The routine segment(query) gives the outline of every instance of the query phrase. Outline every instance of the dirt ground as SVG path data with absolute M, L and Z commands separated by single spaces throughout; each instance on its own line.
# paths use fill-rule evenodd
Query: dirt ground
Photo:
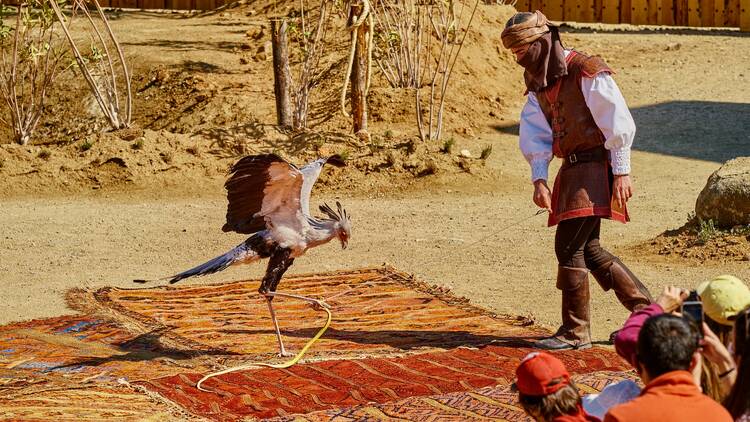
M 291 274 L 388 264 L 464 295 L 478 305 L 501 313 L 529 316 L 550 329 L 559 322 L 559 293 L 554 286 L 553 229 L 547 228 L 543 216 L 534 216 L 528 167 L 517 149 L 517 121 L 523 101 L 522 73 L 499 46 L 500 27 L 513 10 L 506 6 L 481 6 L 477 29 L 469 34 L 464 59 L 460 61 L 446 121 L 447 137 L 457 141 L 450 155 L 438 152 L 442 146 L 415 140 L 411 93 L 391 89 L 376 75 L 372 93 L 371 143 L 363 143 L 348 135 L 347 122 L 339 114 L 316 121 L 316 135 L 291 137 L 275 129 L 270 63 L 257 54 L 269 34 L 260 32 L 265 7 L 247 5 L 224 12 L 186 18 L 181 14 L 122 13 L 113 22 L 134 65 L 134 82 L 137 92 L 134 132 L 102 133 L 94 114 L 62 112 L 76 103 L 87 104 L 84 91 L 71 89 L 67 100 L 52 101 L 51 108 L 62 111 L 40 129 L 40 137 L 31 146 L 0 144 L 0 293 L 3 299 L 0 323 L 65 314 L 64 292 L 72 287 L 133 286 L 131 279 L 170 275 L 226 251 L 245 237 L 221 232 L 225 210 L 222 183 L 227 166 L 244 153 L 278 151 L 299 164 L 316 155 L 345 151 L 353 165 L 327 175 L 312 202 L 340 200 L 353 217 L 354 233 L 347 251 L 332 244 L 317 248 L 295 262 Z M 750 244 L 745 234 L 731 237 L 731 254 L 720 241 L 706 254 L 694 254 L 690 241 L 672 243 L 660 234 L 683 227 L 708 176 L 730 157 L 750 155 L 750 37 L 740 32 L 599 25 L 564 27 L 563 42 L 569 47 L 601 55 L 617 72 L 616 77 L 639 127 L 631 163 L 636 192 L 631 204 L 631 224 L 604 223 L 603 243 L 624 260 L 655 294 L 669 283 L 687 287 L 719 274 L 732 273 L 750 282 Z M 592 285 L 593 331 L 597 340 L 604 340 L 627 316 L 615 297 Z M 236 268 L 188 283 L 210 283 L 262 275 L 263 265 Z M 340 66 L 322 82 L 321 96 L 330 95 L 340 83 Z M 489 144 L 493 151 L 487 160 L 458 158 L 458 150 L 468 149 L 474 158 Z M 330 61 L 335 64 L 347 46 L 333 44 Z M 426 167 L 435 168 L 435 174 L 423 175 Z

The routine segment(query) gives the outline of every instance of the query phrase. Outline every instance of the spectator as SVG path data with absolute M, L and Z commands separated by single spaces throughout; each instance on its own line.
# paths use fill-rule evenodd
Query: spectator
M 646 320 L 651 317 L 665 313 L 670 313 L 679 309 L 682 303 L 688 297 L 688 292 L 676 287 L 670 286 L 664 288 L 662 294 L 658 297 L 654 303 L 640 310 L 633 312 L 624 325 L 616 334 L 614 343 L 617 353 L 631 364 L 635 368 L 637 368 L 637 342 L 641 328 Z
M 697 288 L 697 292 L 701 297 L 707 323 L 713 332 L 717 334 L 724 344 L 728 346 L 736 315 L 750 305 L 750 290 L 739 278 L 729 275 L 722 275 L 701 283 Z
M 726 398 L 734 382 L 734 373 L 735 363 L 731 354 L 727 349 L 722 341 L 710 328 L 708 324 L 704 323 L 703 328 L 704 337 L 702 343 L 702 354 L 704 358 L 702 371 L 700 379 L 700 385 L 703 393 L 718 402 L 723 402 Z
M 701 369 L 700 340 L 698 328 L 682 318 L 667 314 L 648 317 L 638 335 L 636 351 L 634 355 L 635 365 L 643 381 L 646 386 L 639 397 L 627 403 L 614 407 L 606 414 L 604 422 L 636 421 L 647 422 L 688 422 L 692 421 L 701 422 L 709 421 L 722 422 L 731 422 L 732 418 L 727 410 L 708 397 L 703 395 L 695 381 L 695 374 L 699 374 Z M 679 299 L 680 293 L 673 297 Z
M 589 415 L 583 410 L 581 398 L 577 389 L 570 380 L 570 376 L 564 365 L 560 360 L 545 352 L 533 352 L 526 356 L 516 370 L 517 378 L 516 387 L 519 393 L 519 402 L 529 416 L 538 422 L 600 422 L 600 419 Z
M 734 327 L 734 338 L 733 342 L 734 356 L 737 369 L 733 371 L 736 380 L 730 393 L 724 404 L 736 422 L 750 422 L 750 307 L 736 315 Z M 731 377 L 732 373 L 726 376 Z
M 725 400 L 733 384 L 733 374 L 725 375 L 734 365 L 734 361 L 723 346 L 728 344 L 731 337 L 731 325 L 738 312 L 750 303 L 750 289 L 740 280 L 732 276 L 724 275 L 700 284 L 697 289 L 702 299 L 707 326 L 704 326 L 703 354 L 707 361 L 702 366 L 700 377 L 696 377 L 697 382 L 701 387 L 702 392 L 720 403 Z M 654 304 L 632 314 L 615 338 L 615 347 L 618 353 L 636 367 L 635 354 L 638 334 L 645 320 L 652 316 L 677 311 L 688 293 L 676 287 L 667 287 Z M 718 325 L 718 338 L 714 333 Z M 720 328 L 728 323 L 727 329 Z

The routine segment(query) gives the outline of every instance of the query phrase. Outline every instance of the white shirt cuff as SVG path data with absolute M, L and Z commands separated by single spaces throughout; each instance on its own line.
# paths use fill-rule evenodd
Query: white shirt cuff
M 615 150 L 610 150 L 610 154 L 612 170 L 614 175 L 625 175 L 630 174 L 630 148 L 623 148 Z
M 532 175 L 531 178 L 532 182 L 537 180 L 542 179 L 546 181 L 548 178 L 548 173 L 549 161 L 544 159 L 537 159 L 530 162 Z

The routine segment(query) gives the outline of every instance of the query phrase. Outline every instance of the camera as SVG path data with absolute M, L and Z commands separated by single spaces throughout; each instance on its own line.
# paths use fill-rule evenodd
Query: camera
M 687 299 L 682 303 L 681 312 L 683 318 L 696 324 L 699 332 L 702 338 L 702 327 L 704 319 L 703 305 L 696 291 L 691 291 Z

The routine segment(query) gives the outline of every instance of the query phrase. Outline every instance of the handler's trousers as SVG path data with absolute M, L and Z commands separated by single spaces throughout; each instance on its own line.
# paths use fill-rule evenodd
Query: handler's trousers
M 562 325 L 554 337 L 576 347 L 591 344 L 590 325 L 588 270 L 605 291 L 613 290 L 621 303 L 631 312 L 649 305 L 653 300 L 648 290 L 638 279 L 619 259 L 602 248 L 599 242 L 601 218 L 592 216 L 565 220 L 558 224 L 555 239 L 555 250 L 559 264 L 556 287 L 562 291 Z

